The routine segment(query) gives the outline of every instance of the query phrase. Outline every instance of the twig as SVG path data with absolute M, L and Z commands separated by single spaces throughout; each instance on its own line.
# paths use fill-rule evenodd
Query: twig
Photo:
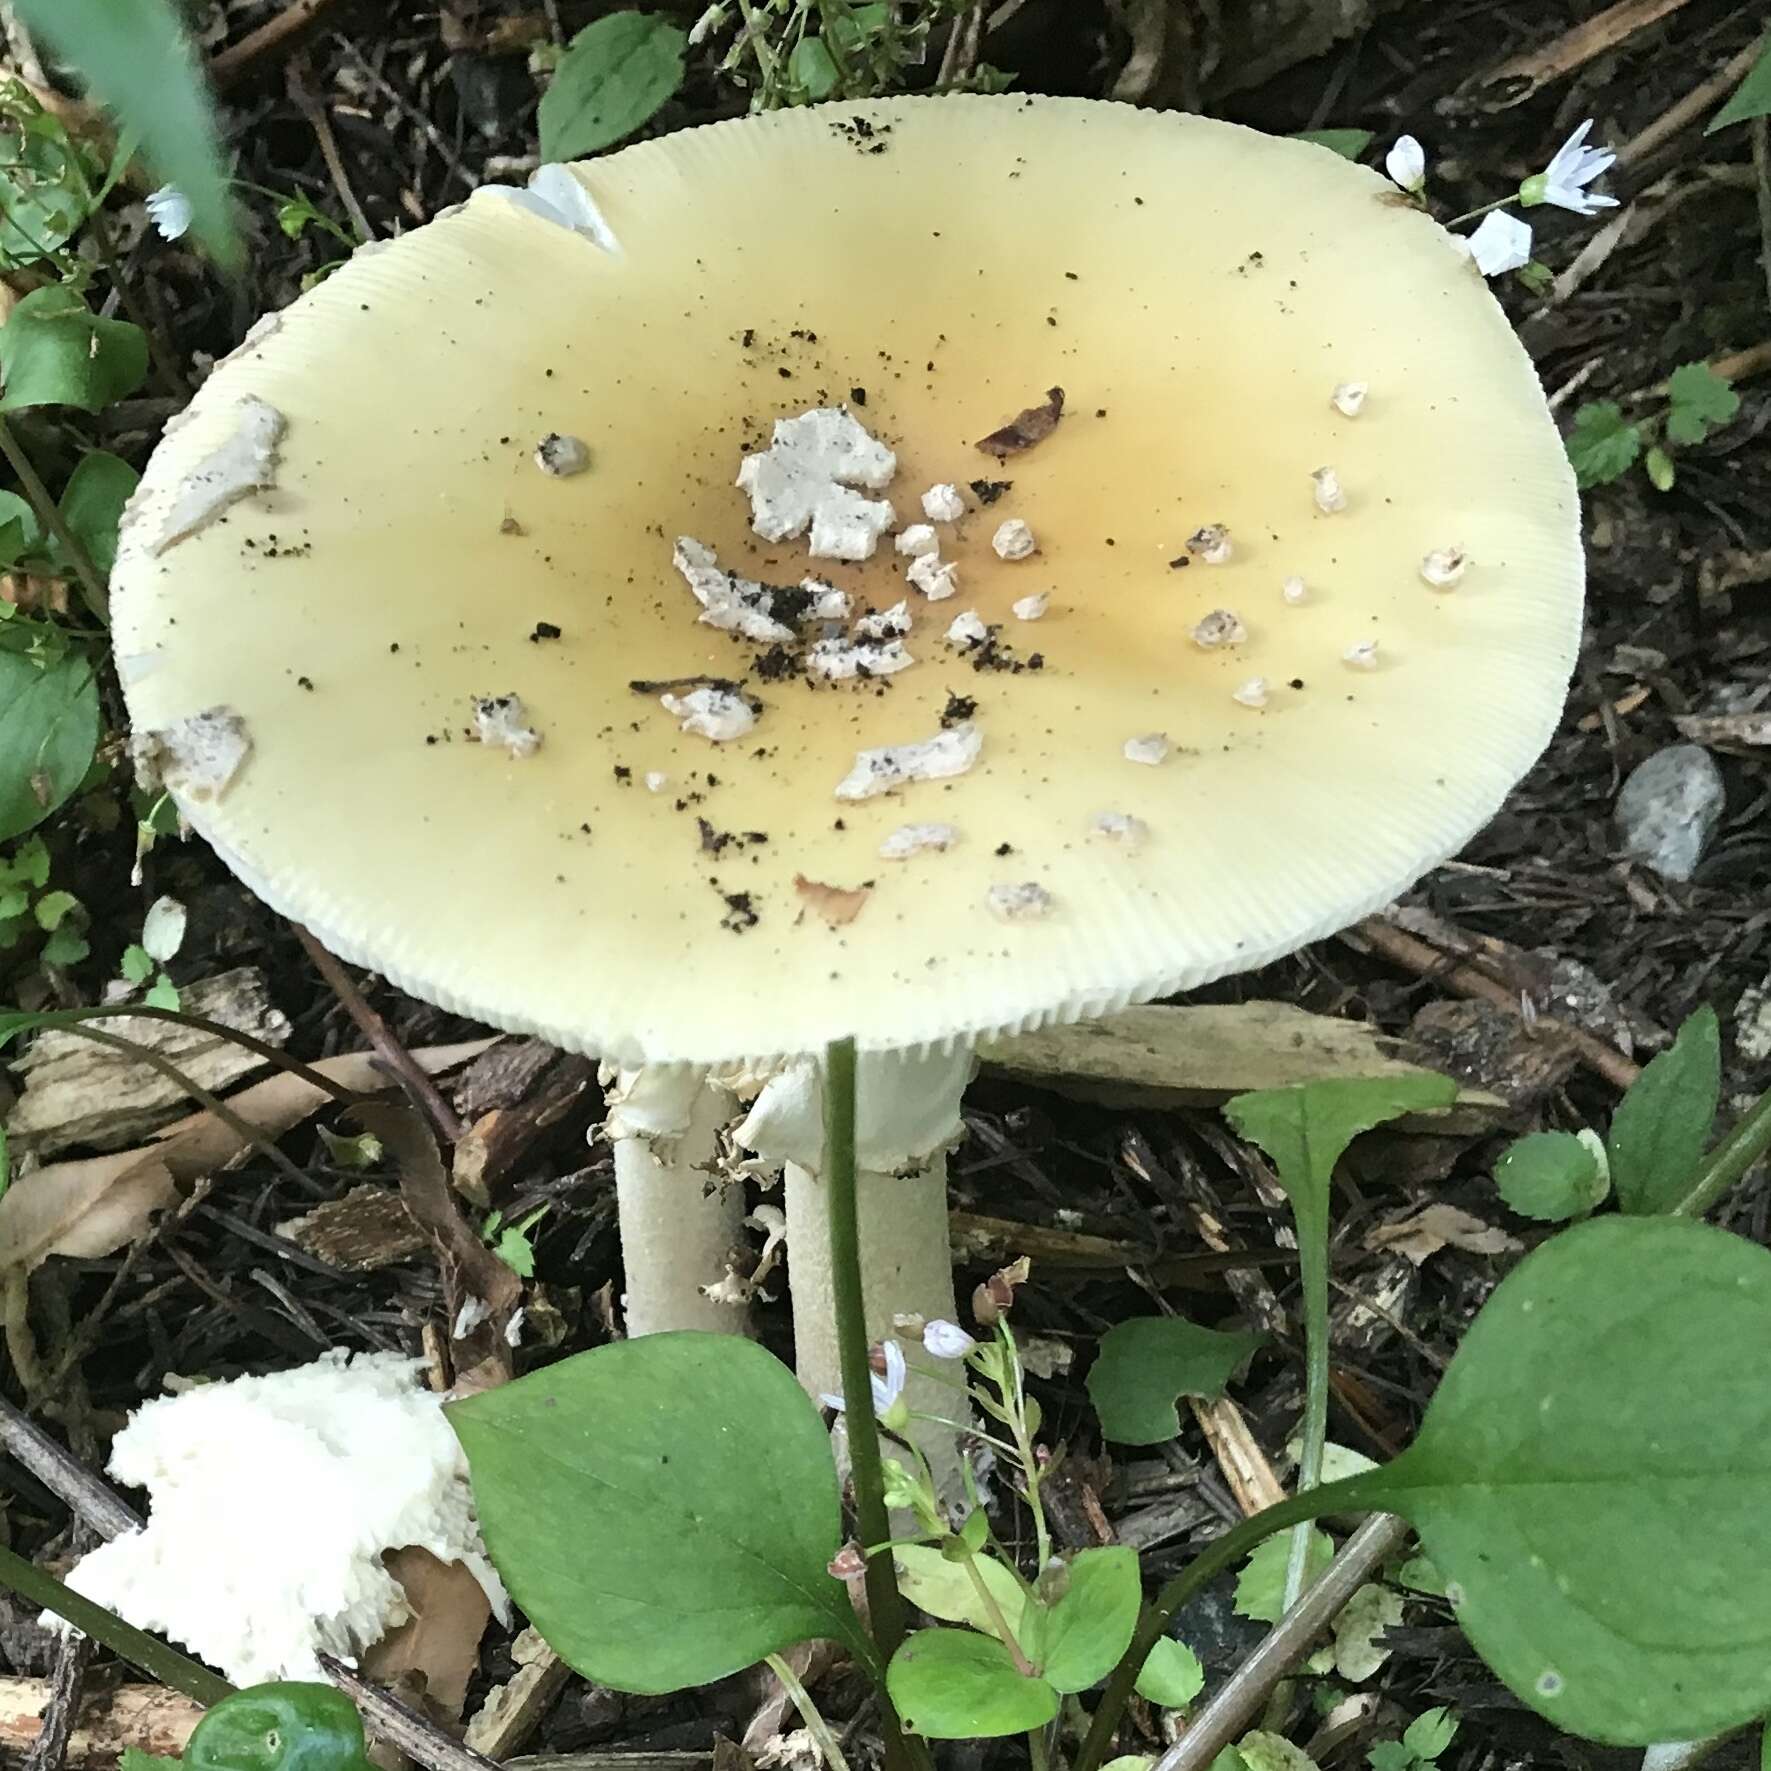
M 217 90 L 225 90 L 261 63 L 297 47 L 301 39 L 339 0 L 292 0 L 279 13 L 237 43 L 218 52 L 209 62 L 210 79 Z
M 1771 306 L 1771 119 L 1762 113 L 1749 122 L 1760 232 L 1760 260 L 1766 283 L 1768 306 Z
M 287 71 L 286 82 L 289 94 L 314 131 L 328 173 L 341 202 L 356 231 L 359 244 L 375 240 L 375 232 L 359 202 L 347 174 L 328 115 L 323 104 L 309 89 L 299 66 L 292 64 Z
M 1698 119 L 1701 115 L 1735 88 L 1754 64 L 1763 47 L 1762 40 L 1756 40 L 1727 63 L 1714 75 L 1693 89 L 1616 151 L 1618 164 L 1628 166 L 1640 161 Z
M 142 1529 L 144 1522 L 112 1489 L 4 1397 L 0 1397 L 0 1447 L 67 1505 L 78 1518 L 107 1540 Z
M 1363 945 L 1423 978 L 1445 984 L 1460 995 L 1484 1001 L 1517 1015 L 1521 1014 L 1515 994 L 1471 965 L 1448 959 L 1435 948 L 1378 917 L 1369 917 L 1339 937 L 1353 946 Z M 1583 1029 L 1541 1014 L 1533 1025 L 1541 1034 L 1565 1040 L 1581 1062 L 1619 1090 L 1626 1092 L 1640 1073 L 1640 1068 L 1609 1045 Z
M 1689 0 L 1619 0 L 1618 4 L 1577 23 L 1549 43 L 1511 58 L 1481 78 L 1484 89 L 1503 88 L 1487 101 L 1486 109 L 1508 109 L 1523 102 L 1545 86 L 1575 72 L 1602 54 L 1616 48 L 1629 37 L 1687 4 Z
M 1256 1718 L 1273 1689 L 1306 1655 L 1321 1632 L 1409 1535 L 1410 1526 L 1397 1516 L 1379 1514 L 1369 1518 L 1355 1531 L 1332 1563 L 1189 1723 L 1183 1736 L 1157 1762 L 1152 1771 L 1203 1771 Z
M 64 1771 L 68 1745 L 77 1716 L 85 1674 L 95 1648 L 90 1636 L 70 1632 L 61 1638 L 47 1698 L 41 1713 L 40 1729 L 23 1761 L 23 1771 Z
M 328 1678 L 355 1702 L 369 1730 L 428 1771 L 500 1771 L 497 1762 L 455 1740 L 416 1711 L 373 1684 L 329 1654 L 321 1653 L 317 1660 Z
M 0 450 L 18 478 L 33 508 L 65 550 L 92 613 L 107 626 L 109 619 L 108 591 L 104 575 L 100 573 L 84 544 L 72 531 L 6 419 L 0 416 Z
M 466 1128 L 433 1083 L 405 1049 L 380 1015 L 369 1005 L 340 962 L 301 925 L 290 925 L 348 1014 L 429 1117 L 441 1137 L 451 1145 L 458 1141 Z

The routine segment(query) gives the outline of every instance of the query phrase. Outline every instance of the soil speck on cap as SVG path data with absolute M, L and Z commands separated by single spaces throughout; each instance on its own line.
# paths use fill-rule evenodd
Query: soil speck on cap
M 562 628 L 556 624 L 548 621 L 538 621 L 528 638 L 533 643 L 550 640 L 556 640 L 562 637 Z
M 1002 480 L 975 479 L 969 482 L 970 489 L 982 505 L 987 507 L 994 504 L 1013 488 L 1013 481 Z

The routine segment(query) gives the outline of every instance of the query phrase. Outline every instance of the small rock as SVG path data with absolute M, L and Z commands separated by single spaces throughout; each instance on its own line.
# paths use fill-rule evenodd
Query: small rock
M 1763 982 L 1744 991 L 1736 1010 L 1736 1041 L 1738 1054 L 1747 1062 L 1756 1063 L 1771 1060 L 1771 973 L 1767 973 Z
M 1683 744 L 1663 748 L 1638 766 L 1626 780 L 1616 802 L 1615 815 L 1625 855 L 1646 865 L 1666 879 L 1681 882 L 1690 880 L 1716 829 L 1724 809 L 1725 791 L 1720 771 L 1710 754 L 1699 745 Z

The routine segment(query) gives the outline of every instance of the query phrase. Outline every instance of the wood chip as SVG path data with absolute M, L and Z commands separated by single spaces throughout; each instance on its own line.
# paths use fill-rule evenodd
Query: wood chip
M 1011 421 L 979 440 L 976 446 L 980 451 L 1000 459 L 1024 452 L 1051 434 L 1057 426 L 1063 412 L 1065 397 L 1063 387 L 1051 387 L 1043 403 L 1025 408 Z

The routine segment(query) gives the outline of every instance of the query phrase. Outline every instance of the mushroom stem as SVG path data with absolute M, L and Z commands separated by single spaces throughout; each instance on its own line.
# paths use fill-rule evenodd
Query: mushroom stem
M 936 1359 L 894 1323 L 898 1316 L 953 1320 L 956 1312 L 946 1189 L 946 1152 L 959 1136 L 961 1095 L 972 1071 L 972 1051 L 964 1047 L 951 1054 L 914 1058 L 896 1053 L 861 1053 L 858 1063 L 857 1212 L 865 1328 L 872 1342 L 895 1337 L 904 1343 L 909 1373 L 904 1394 L 911 1411 L 965 1422 L 970 1410 L 956 1387 L 964 1377 L 958 1361 Z M 796 1370 L 803 1385 L 815 1395 L 841 1391 L 831 1255 L 829 1196 L 824 1180 L 823 1133 L 816 1071 L 798 1064 L 766 1085 L 736 1138 L 764 1161 L 783 1164 Z M 958 1436 L 951 1426 L 916 1420 L 908 1435 L 929 1461 L 939 1491 L 946 1500 L 960 1496 Z
M 747 1298 L 720 1294 L 736 1252 L 742 1260 L 745 1204 L 742 1185 L 723 1177 L 716 1166 L 718 1135 L 736 1111 L 733 1096 L 699 1069 L 675 1066 L 649 1066 L 621 1074 L 609 1095 L 609 1115 L 602 1129 L 613 1149 L 625 1283 L 624 1314 L 629 1336 L 676 1330 L 746 1333 L 750 1324 Z

